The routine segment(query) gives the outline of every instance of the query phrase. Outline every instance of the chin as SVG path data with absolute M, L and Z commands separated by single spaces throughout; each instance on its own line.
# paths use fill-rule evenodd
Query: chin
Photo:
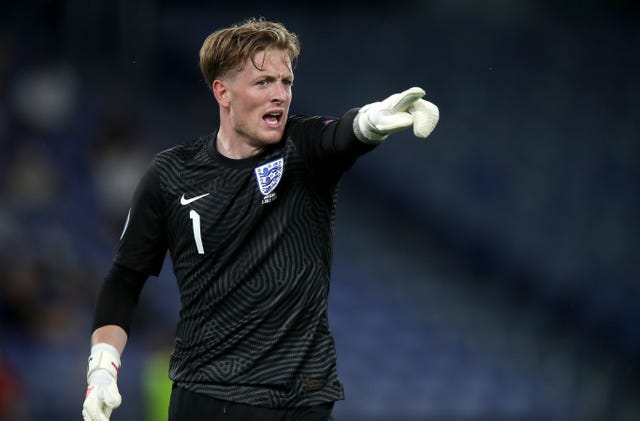
M 275 144 L 281 141 L 283 137 L 283 131 L 278 131 L 276 132 L 271 132 L 266 134 L 262 136 L 260 136 L 260 141 L 265 144 Z

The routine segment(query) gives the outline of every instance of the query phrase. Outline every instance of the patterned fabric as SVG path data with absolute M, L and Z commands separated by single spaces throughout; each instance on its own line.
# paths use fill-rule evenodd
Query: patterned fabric
M 340 121 L 317 117 L 290 117 L 282 141 L 256 156 L 238 161 L 221 156 L 215 148 L 215 134 L 162 152 L 156 156 L 136 192 L 128 224 L 124 231 L 115 262 L 132 269 L 158 275 L 168 248 L 181 295 L 181 309 L 174 350 L 170 364 L 170 378 L 182 388 L 230 401 L 275 408 L 315 405 L 342 399 L 343 390 L 337 374 L 335 348 L 327 317 L 327 303 L 331 262 L 333 229 L 338 181 L 359 155 L 372 148 L 356 140 L 351 127 L 356 112 L 352 109 Z

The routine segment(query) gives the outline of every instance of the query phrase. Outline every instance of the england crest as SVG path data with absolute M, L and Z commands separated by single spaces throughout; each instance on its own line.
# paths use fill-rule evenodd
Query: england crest
M 255 168 L 255 173 L 259 189 L 265 198 L 273 196 L 273 192 L 282 178 L 284 159 L 280 158 Z

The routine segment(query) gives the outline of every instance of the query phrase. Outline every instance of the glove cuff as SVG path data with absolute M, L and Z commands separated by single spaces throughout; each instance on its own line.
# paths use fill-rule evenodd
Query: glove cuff
M 98 343 L 91 348 L 91 354 L 88 360 L 87 379 L 88 380 L 93 372 L 102 369 L 107 371 L 116 380 L 121 364 L 119 351 L 116 348 L 106 343 Z
M 366 112 L 368 107 L 364 106 L 359 112 L 354 119 L 353 128 L 355 136 L 362 142 L 368 144 L 376 145 L 384 141 L 388 136 L 388 134 L 383 134 L 376 131 L 368 120 Z

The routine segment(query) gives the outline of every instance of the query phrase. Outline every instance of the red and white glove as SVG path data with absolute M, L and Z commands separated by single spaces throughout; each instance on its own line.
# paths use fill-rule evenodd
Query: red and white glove
M 391 133 L 403 130 L 413 126 L 414 135 L 421 138 L 425 138 L 431 134 L 439 120 L 439 108 L 434 104 L 422 99 L 425 94 L 424 89 L 417 87 L 412 87 L 400 93 L 394 94 L 382 101 L 365 105 L 359 111 L 354 121 L 354 132 L 359 139 L 366 143 L 380 143 Z
M 84 421 L 108 421 L 113 410 L 121 404 L 121 396 L 118 390 L 117 383 L 117 377 L 120 366 L 120 354 L 116 348 L 106 343 L 98 343 L 91 348 L 91 354 L 88 361 L 87 381 L 88 385 L 82 411 Z

